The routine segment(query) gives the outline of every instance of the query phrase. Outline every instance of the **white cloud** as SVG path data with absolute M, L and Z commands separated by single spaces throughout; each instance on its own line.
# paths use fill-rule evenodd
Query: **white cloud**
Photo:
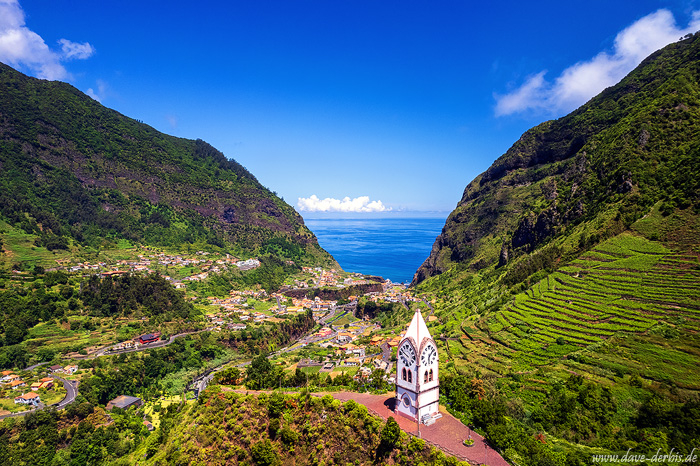
M 102 102 L 106 95 L 108 87 L 106 82 L 102 80 L 98 79 L 97 82 L 97 92 L 92 88 L 87 88 L 86 94 L 98 102 Z
M 371 202 L 369 196 L 362 196 L 352 199 L 346 197 L 341 200 L 332 198 L 319 199 L 315 194 L 307 198 L 298 198 L 298 206 L 301 211 L 314 212 L 355 212 L 359 213 L 391 211 L 379 200 Z
M 66 60 L 75 59 L 86 59 L 93 55 L 95 51 L 93 47 L 88 42 L 82 43 L 78 43 L 65 39 L 61 39 L 58 41 L 61 45 L 63 56 Z
M 648 55 L 687 34 L 700 30 L 700 11 L 695 11 L 688 27 L 681 29 L 677 27 L 672 13 L 664 8 L 640 19 L 617 34 L 612 53 L 604 51 L 589 60 L 577 63 L 567 68 L 552 83 L 545 79 L 546 70 L 529 77 L 518 89 L 503 95 L 496 94 L 495 116 L 502 116 L 532 110 L 538 110 L 550 113 L 557 113 L 571 111 L 584 103 L 606 88 L 615 84 L 638 65 Z
M 60 62 L 64 60 L 89 58 L 94 52 L 94 48 L 88 43 L 81 44 L 62 39 L 59 42 L 62 48 L 60 53 L 49 48 L 41 36 L 32 31 L 25 26 L 25 16 L 18 0 L 0 0 L 0 61 L 16 68 L 25 68 L 36 77 L 51 80 L 67 80 L 72 77 Z

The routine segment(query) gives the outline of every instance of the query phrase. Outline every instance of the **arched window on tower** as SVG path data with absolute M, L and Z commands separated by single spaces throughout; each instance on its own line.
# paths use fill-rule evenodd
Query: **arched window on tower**
M 408 382 L 411 383 L 412 381 L 412 371 L 410 370 L 407 371 L 408 378 Z
M 427 383 L 429 381 L 428 376 L 429 378 L 429 374 L 428 371 L 425 371 L 424 376 L 424 383 Z
M 433 369 L 430 369 L 429 374 L 429 381 L 433 381 L 434 377 Z
M 407 373 L 406 368 L 403 368 L 402 373 L 402 380 L 407 380 Z

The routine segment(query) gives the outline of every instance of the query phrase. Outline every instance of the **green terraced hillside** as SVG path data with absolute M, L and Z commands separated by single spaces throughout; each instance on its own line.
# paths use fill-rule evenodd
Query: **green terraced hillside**
M 416 272 L 412 285 L 432 305 L 437 321 L 430 324 L 432 334 L 439 336 L 441 391 L 445 404 L 467 423 L 484 430 L 490 442 L 514 465 L 591 465 L 592 455 L 604 453 L 690 451 L 700 443 L 700 259 L 700 34 L 695 33 L 652 54 L 618 84 L 612 86 L 569 115 L 543 123 L 526 132 L 492 166 L 469 183 L 423 265 Z
M 573 354 L 573 358 L 566 358 L 565 365 L 591 371 L 586 365 L 615 369 L 613 358 L 607 358 L 612 364 L 604 364 L 603 359 L 584 356 L 595 353 L 590 348 L 616 338 L 627 339 L 629 334 L 653 338 L 654 332 L 676 336 L 680 330 L 694 334 L 700 329 L 700 264 L 697 254 L 676 253 L 657 243 L 629 234 L 623 234 L 609 240 L 515 296 L 503 311 L 480 320 L 472 319 L 465 321 L 465 336 L 460 339 L 461 347 L 451 346 L 470 364 L 476 364 L 485 371 L 504 374 L 510 371 L 529 371 Z M 690 388 L 700 389 L 695 367 L 700 349 L 677 347 L 672 352 L 680 356 L 669 360 L 668 370 L 677 365 L 673 379 Z M 638 366 L 642 375 L 651 379 L 657 378 L 653 370 L 642 367 L 628 359 L 616 361 L 618 366 Z M 630 352 L 646 351 L 644 347 L 628 346 Z M 648 354 L 652 361 L 655 354 Z M 680 357 L 685 352 L 688 357 Z

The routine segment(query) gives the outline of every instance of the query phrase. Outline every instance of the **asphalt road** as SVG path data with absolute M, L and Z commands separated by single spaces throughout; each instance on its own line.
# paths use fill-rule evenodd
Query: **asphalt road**
M 62 409 L 69 404 L 75 401 L 78 394 L 77 381 L 70 381 L 54 375 L 50 375 L 50 377 L 61 381 L 67 393 L 63 400 L 55 404 L 47 406 L 42 403 L 36 408 L 20 412 L 8 414 L 0 416 L 0 419 L 23 416 L 29 413 L 44 409 L 51 407 L 55 407 L 57 409 Z
M 186 332 L 174 335 L 167 340 L 160 340 L 156 342 L 141 345 L 137 348 L 132 348 L 118 351 L 106 352 L 112 347 L 106 347 L 87 358 L 89 359 L 106 355 L 116 355 L 126 353 L 146 350 L 156 348 L 161 348 L 173 343 L 177 338 L 205 331 L 211 331 L 212 327 L 207 329 L 191 332 Z
M 67 393 L 63 400 L 56 404 L 48 406 L 41 404 L 36 408 L 29 410 L 11 414 L 1 415 L 0 419 L 23 416 L 29 413 L 49 407 L 54 407 L 61 410 L 71 403 L 74 402 L 78 394 L 78 381 L 73 381 L 65 379 L 51 373 L 50 377 L 61 381 Z M 186 332 L 171 336 L 168 340 L 159 341 L 151 344 L 141 345 L 140 347 L 116 352 L 106 353 L 107 348 L 104 348 L 89 357 L 90 359 L 106 355 L 113 355 L 137 351 L 143 351 L 151 349 L 163 347 L 173 343 L 176 338 L 199 332 Z M 214 375 L 210 374 L 202 386 L 200 391 L 204 389 L 211 380 Z M 26 370 L 32 370 L 47 363 L 39 363 L 26 368 Z M 212 330 L 209 328 L 201 331 L 207 331 Z
M 61 378 L 55 375 L 50 376 L 56 379 L 62 381 L 64 388 L 67 393 L 63 400 L 56 405 L 56 409 L 62 409 L 69 404 L 75 401 L 78 394 L 78 381 L 73 381 Z
M 421 301 L 427 305 L 430 310 L 431 311 L 429 315 L 433 315 L 434 311 L 434 309 L 430 302 L 424 299 Z

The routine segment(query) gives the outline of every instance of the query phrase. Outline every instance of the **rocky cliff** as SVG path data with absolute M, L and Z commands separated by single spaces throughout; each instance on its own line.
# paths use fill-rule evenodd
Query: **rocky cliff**
M 515 257 L 531 253 L 556 238 L 572 234 L 576 225 L 587 224 L 591 233 L 575 242 L 589 245 L 601 239 L 601 235 L 620 233 L 658 203 L 665 212 L 696 206 L 699 198 L 700 96 L 700 37 L 696 35 L 668 46 L 650 56 L 617 85 L 607 89 L 571 114 L 557 120 L 545 122 L 529 130 L 488 169 L 468 184 L 457 207 L 450 215 L 429 256 L 416 273 L 413 280 L 414 285 L 456 266 L 479 270 L 492 265 L 503 267 Z

